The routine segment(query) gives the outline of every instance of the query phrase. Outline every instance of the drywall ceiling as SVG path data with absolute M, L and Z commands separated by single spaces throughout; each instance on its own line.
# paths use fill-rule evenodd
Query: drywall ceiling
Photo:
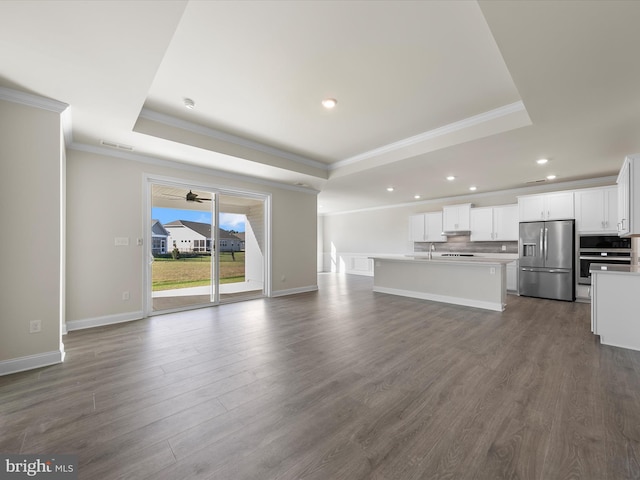
M 316 1 L 124 1 L 0 1 L 0 85 L 60 100 L 70 105 L 73 148 L 104 148 L 102 141 L 131 147 L 133 154 L 169 160 L 320 191 L 321 214 L 468 194 L 472 184 L 478 193 L 523 187 L 554 172 L 559 182 L 615 175 L 626 154 L 640 152 L 640 63 L 634 33 L 640 17 L 640 2 L 450 1 L 374 1 L 350 2 Z M 339 100 L 331 112 L 319 104 L 327 96 Z M 534 163 L 540 156 L 551 159 L 543 168 Z M 195 109 L 184 108 L 185 98 L 194 99 Z

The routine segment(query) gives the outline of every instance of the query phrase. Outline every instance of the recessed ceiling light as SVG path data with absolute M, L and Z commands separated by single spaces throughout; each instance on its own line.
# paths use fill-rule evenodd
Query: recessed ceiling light
M 189 109 L 194 109 L 195 107 L 195 101 L 189 98 L 184 98 L 183 103 L 184 101 L 184 106 Z
M 455 180 L 456 177 L 454 176 L 448 176 L 445 178 L 449 181 L 451 181 Z
M 549 160 L 545 158 L 541 158 L 536 161 L 536 163 L 542 165 L 547 163 L 548 161 Z
M 476 191 L 477 189 L 477 187 L 475 186 L 470 186 L 469 189 L 471 191 Z
M 422 197 L 419 195 L 414 195 L 414 199 L 419 199 Z
M 322 104 L 326 109 L 330 109 L 334 108 L 337 104 L 337 100 L 333 98 L 327 98 L 321 101 Z
M 549 180 L 553 180 L 556 179 L 556 175 L 550 174 L 552 175 L 548 175 L 546 178 Z
M 393 192 L 394 191 L 394 187 L 390 186 L 385 189 L 389 192 Z

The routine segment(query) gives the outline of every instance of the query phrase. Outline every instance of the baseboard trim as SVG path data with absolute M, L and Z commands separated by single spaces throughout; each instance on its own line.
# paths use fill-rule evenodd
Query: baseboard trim
M 489 302 L 477 300 L 434 294 L 384 287 L 374 286 L 372 291 L 376 292 L 414 298 L 438 302 L 472 307 L 501 312 L 504 311 L 504 305 L 501 303 Z
M 133 311 L 135 312 L 130 312 L 119 314 L 110 315 L 79 320 L 67 321 L 66 324 L 66 330 L 70 332 L 71 331 L 104 326 L 136 320 L 144 318 L 144 315 L 142 311 Z
M 52 365 L 62 363 L 64 356 L 64 351 L 53 351 L 44 353 L 16 358 L 4 361 L 0 361 L 0 376 L 2 376 Z
M 316 283 L 316 285 L 312 285 L 308 286 L 282 290 L 272 291 L 271 297 L 277 297 L 290 295 L 318 291 L 318 287 Z

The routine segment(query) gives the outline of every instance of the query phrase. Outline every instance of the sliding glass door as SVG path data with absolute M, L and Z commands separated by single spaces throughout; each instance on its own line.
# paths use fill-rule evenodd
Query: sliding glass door
M 219 194 L 219 249 L 218 254 L 219 276 L 219 299 L 221 303 L 259 297 L 264 295 L 264 270 L 265 262 L 264 247 L 265 243 L 264 238 L 264 202 L 260 199 L 239 195 Z
M 189 185 L 158 181 L 149 183 L 150 215 L 148 286 L 150 292 L 148 313 L 176 311 L 256 298 L 264 296 L 264 284 L 266 260 L 265 251 L 265 199 L 240 192 L 228 192 Z

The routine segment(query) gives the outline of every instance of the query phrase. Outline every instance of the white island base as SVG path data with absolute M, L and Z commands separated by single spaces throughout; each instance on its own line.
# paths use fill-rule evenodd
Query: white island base
M 600 337 L 601 344 L 640 351 L 640 265 L 620 265 L 590 264 L 592 299 L 591 303 L 592 325 L 592 332 Z
M 513 260 L 477 259 L 452 259 L 409 257 L 372 257 L 374 262 L 374 282 L 373 291 L 390 294 L 498 311 L 503 311 L 506 306 L 506 264 Z

